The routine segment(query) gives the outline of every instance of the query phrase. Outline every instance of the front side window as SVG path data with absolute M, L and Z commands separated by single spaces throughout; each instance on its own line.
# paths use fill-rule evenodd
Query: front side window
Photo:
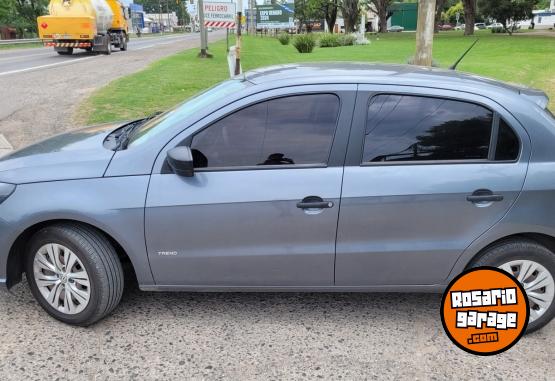
M 275 165 L 318 164 L 327 164 L 336 128 L 340 105 L 339 98 L 332 94 L 310 94 L 273 99 L 244 108 L 218 121 L 195 135 L 191 145 L 195 168 L 212 168 Z
M 363 163 L 386 162 L 425 161 L 480 160 L 487 160 L 493 121 L 493 112 L 476 104 L 446 99 L 406 95 L 379 95 L 373 97 L 369 105 L 364 146 Z
M 180 124 L 183 120 L 208 107 L 213 104 L 223 100 L 233 93 L 239 92 L 252 85 L 248 81 L 236 80 L 232 79 L 221 83 L 187 100 L 174 108 L 151 119 L 140 127 L 131 137 L 129 146 L 147 143 L 152 138 L 166 130 Z

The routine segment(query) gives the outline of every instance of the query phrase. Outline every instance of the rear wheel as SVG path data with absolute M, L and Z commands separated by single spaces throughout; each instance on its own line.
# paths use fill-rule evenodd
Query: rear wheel
M 504 270 L 515 277 L 523 286 L 527 294 L 530 306 L 530 318 L 527 332 L 532 332 L 548 324 L 555 316 L 555 254 L 545 247 L 534 241 L 524 239 L 506 241 L 492 247 L 473 263 L 470 267 L 493 266 Z
M 71 55 L 73 52 L 73 48 L 55 48 L 56 52 L 60 55 Z
M 69 324 L 84 326 L 91 325 L 109 314 L 119 303 L 123 290 L 123 270 L 116 252 L 108 240 L 99 232 L 91 228 L 75 224 L 59 224 L 47 227 L 36 233 L 29 243 L 26 259 L 26 274 L 32 293 L 42 307 L 52 316 L 59 320 Z

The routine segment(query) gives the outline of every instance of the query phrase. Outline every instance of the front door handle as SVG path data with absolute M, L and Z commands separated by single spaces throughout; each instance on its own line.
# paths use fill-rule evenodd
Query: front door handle
M 503 195 L 498 194 L 494 194 L 491 190 L 485 189 L 480 189 L 475 191 L 470 195 L 466 197 L 467 201 L 474 203 L 499 202 L 504 199 Z
M 304 209 L 317 209 L 332 208 L 334 205 L 334 203 L 330 201 L 324 201 L 321 197 L 315 196 L 310 196 L 306 197 L 301 201 L 297 203 L 297 208 Z

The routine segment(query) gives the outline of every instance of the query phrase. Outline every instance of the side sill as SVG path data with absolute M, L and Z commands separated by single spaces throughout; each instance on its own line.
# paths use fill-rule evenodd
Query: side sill
M 169 291 L 210 292 L 371 292 L 391 292 L 408 293 L 412 292 L 421 293 L 441 293 L 447 286 L 439 284 L 437 285 L 399 285 L 377 286 L 309 286 L 305 287 L 285 286 L 215 286 L 193 285 L 141 285 L 139 286 L 142 291 L 168 292 Z

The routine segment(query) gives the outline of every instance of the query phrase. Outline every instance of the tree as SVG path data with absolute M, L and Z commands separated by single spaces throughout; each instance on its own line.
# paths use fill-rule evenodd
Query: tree
M 37 32 L 37 17 L 41 16 L 47 13 L 48 0 L 15 0 L 14 3 L 16 11 L 19 17 L 25 24 L 25 29 L 31 32 Z
M 414 59 L 414 64 L 424 66 L 432 66 L 432 56 L 434 32 L 434 23 L 436 12 L 436 0 L 420 0 L 418 6 L 418 21 L 416 35 L 416 53 Z
M 436 3 L 435 26 L 434 24 L 434 33 L 438 33 L 439 31 L 439 25 L 442 19 L 443 12 L 446 4 L 448 0 L 437 0 Z
M 360 15 L 360 9 L 358 0 L 343 0 L 341 8 L 344 20 L 345 26 L 345 33 L 352 33 L 355 31 L 357 22 L 358 22 Z
M 333 34 L 333 29 L 336 22 L 339 7 L 341 0 L 295 0 L 295 16 L 299 21 L 301 26 L 311 20 L 321 19 L 325 19 L 329 30 Z
M 391 15 L 389 11 L 390 7 L 394 0 L 368 0 L 368 6 L 372 12 L 378 15 L 379 21 L 379 33 L 383 33 L 387 32 L 387 21 Z
M 538 0 L 479 0 L 480 11 L 486 16 L 491 18 L 502 24 L 505 31 L 512 35 L 512 28 L 507 28 L 508 22 L 513 23 L 519 21 L 532 18 L 533 14 L 532 12 Z
M 464 35 L 473 35 L 474 33 L 476 13 L 476 0 L 464 0 L 464 12 L 465 26 L 465 30 Z
M 142 5 L 145 12 L 148 13 L 159 14 L 157 13 L 175 12 L 178 19 L 178 23 L 183 22 L 187 24 L 190 19 L 190 17 L 182 3 L 183 0 L 134 0 L 135 3 Z
M 449 23 L 454 22 L 456 22 L 456 17 L 457 13 L 461 16 L 464 12 L 464 8 L 463 3 L 464 2 L 460 1 L 459 2 L 450 7 L 443 13 L 443 17 L 444 21 Z
M 314 5 L 312 0 L 295 0 L 295 17 L 299 22 L 299 31 L 306 24 L 308 30 L 308 21 L 314 18 L 315 11 L 313 5 Z
M 37 17 L 38 17 L 47 13 L 48 0 L 2 0 L 0 3 L 0 25 L 7 25 L 13 27 L 17 30 L 18 37 L 24 37 L 26 32 L 35 33 L 37 32 Z
M 320 8 L 323 14 L 328 27 L 329 32 L 332 33 L 336 22 L 338 11 L 340 4 L 340 0 L 315 0 L 320 4 Z

